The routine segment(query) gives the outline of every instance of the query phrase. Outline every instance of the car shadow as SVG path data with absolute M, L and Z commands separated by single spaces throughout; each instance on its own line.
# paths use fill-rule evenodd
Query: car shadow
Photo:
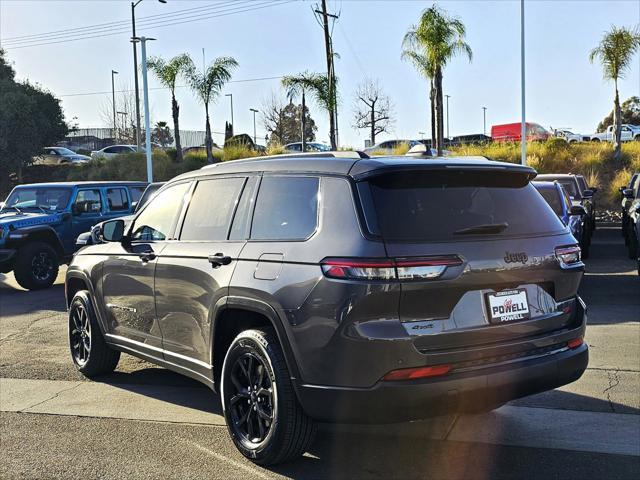
M 59 312 L 65 312 L 66 308 L 64 290 L 64 284 L 56 284 L 46 289 L 29 291 L 14 286 L 6 281 L 6 276 L 0 274 L 0 316 L 16 316 L 29 314 L 35 311 L 47 310 Z

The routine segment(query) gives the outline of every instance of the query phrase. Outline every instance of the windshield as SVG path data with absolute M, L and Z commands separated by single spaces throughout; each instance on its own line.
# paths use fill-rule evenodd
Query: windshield
M 55 150 L 61 155 L 76 155 L 76 153 L 71 150 L 67 148 L 62 147 L 58 147 L 53 150 Z
M 540 188 L 538 190 L 545 200 L 553 210 L 559 217 L 563 215 L 562 207 L 562 203 L 557 191 L 556 188 Z
M 12 208 L 22 210 L 37 210 L 49 212 L 64 210 L 68 205 L 71 194 L 71 189 L 67 188 L 53 187 L 23 187 L 14 189 L 7 199 L 6 203 L 2 210 Z
M 380 175 L 358 185 L 367 224 L 371 233 L 382 235 L 385 240 L 410 241 L 447 241 L 470 235 L 490 235 L 498 237 L 513 235 L 529 235 L 562 231 L 564 227 L 535 189 L 522 174 L 516 173 L 465 171 L 415 171 Z

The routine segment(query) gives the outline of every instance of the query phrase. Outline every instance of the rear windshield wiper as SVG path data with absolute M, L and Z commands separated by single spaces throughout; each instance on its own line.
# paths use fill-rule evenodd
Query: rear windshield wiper
M 505 222 L 501 223 L 491 224 L 483 224 L 457 230 L 453 232 L 454 235 L 477 234 L 496 234 L 501 232 L 508 228 L 509 224 Z

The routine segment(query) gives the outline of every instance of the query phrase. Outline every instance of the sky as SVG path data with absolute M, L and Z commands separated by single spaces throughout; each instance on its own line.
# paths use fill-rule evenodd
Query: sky
M 227 0 L 205 1 L 169 0 L 164 5 L 155 0 L 145 0 L 135 8 L 139 34 L 158 39 L 147 46 L 147 54 L 168 57 L 187 52 L 200 67 L 204 50 L 206 63 L 219 56 L 233 56 L 240 64 L 222 94 L 233 93 L 235 132 L 253 134 L 253 114 L 249 108 L 262 109 L 272 95 L 285 97 L 278 77 L 305 71 L 326 72 L 323 33 L 312 12 L 315 2 L 300 0 Z M 107 126 L 102 118 L 105 104 L 111 101 L 111 70 L 117 70 L 116 90 L 133 87 L 133 56 L 126 22 L 121 31 L 106 30 L 130 19 L 130 2 L 111 0 L 0 0 L 0 40 L 19 78 L 40 84 L 61 98 L 67 120 L 75 117 L 80 128 Z M 640 26 L 640 0 L 525 1 L 527 121 L 539 123 L 547 128 L 571 128 L 574 132 L 591 133 L 612 107 L 613 85 L 603 80 L 601 66 L 589 63 L 588 54 L 612 25 L 634 27 Z M 367 78 L 377 80 L 394 104 L 395 120 L 393 130 L 377 139 L 421 137 L 420 132 L 429 132 L 428 84 L 409 63 L 400 60 L 403 34 L 419 19 L 421 11 L 433 3 L 429 1 L 388 0 L 384 1 L 328 0 L 328 11 L 340 14 L 333 28 L 334 49 L 340 56 L 335 65 L 340 84 L 339 128 L 341 145 L 361 148 L 369 132 L 352 128 L 354 96 L 358 84 Z M 487 131 L 492 124 L 520 122 L 520 1 L 437 1 L 438 5 L 464 22 L 474 59 L 456 58 L 444 70 L 444 92 L 449 95 L 450 136 L 483 132 L 482 106 L 487 106 Z M 204 130 L 204 110 L 187 87 L 177 89 L 181 129 Z M 165 120 L 172 126 L 170 96 L 151 74 L 149 97 L 152 121 Z M 619 85 L 621 99 L 640 94 L 640 55 L 636 55 L 631 69 Z M 213 132 L 224 132 L 224 122 L 231 120 L 229 97 L 220 96 L 211 107 Z M 61 43 L 59 34 L 28 43 L 19 37 L 77 28 L 87 38 Z M 318 127 L 317 140 L 328 142 L 328 118 L 321 110 L 311 103 L 311 113 Z M 165 22 L 162 26 L 144 26 L 145 17 L 154 16 L 152 20 Z M 265 131 L 258 113 L 257 136 L 263 140 Z M 215 133 L 214 141 L 221 142 L 223 136 Z

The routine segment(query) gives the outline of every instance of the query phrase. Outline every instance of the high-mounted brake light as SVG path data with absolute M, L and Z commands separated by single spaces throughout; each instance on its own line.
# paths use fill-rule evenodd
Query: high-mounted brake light
M 446 375 L 451 369 L 451 365 L 435 365 L 437 366 L 432 366 L 409 368 L 394 370 L 386 374 L 383 378 L 384 381 L 392 381 L 411 380 L 432 377 Z
M 570 267 L 575 265 L 581 263 L 581 250 L 579 246 L 573 245 L 574 246 L 560 247 L 555 248 L 555 254 L 562 268 Z
M 456 255 L 449 256 L 439 256 L 415 258 L 377 259 L 347 258 L 327 258 L 321 262 L 323 272 L 327 277 L 341 279 L 370 280 L 400 280 L 404 281 L 432 279 L 440 277 L 448 267 L 462 265 L 462 260 Z

